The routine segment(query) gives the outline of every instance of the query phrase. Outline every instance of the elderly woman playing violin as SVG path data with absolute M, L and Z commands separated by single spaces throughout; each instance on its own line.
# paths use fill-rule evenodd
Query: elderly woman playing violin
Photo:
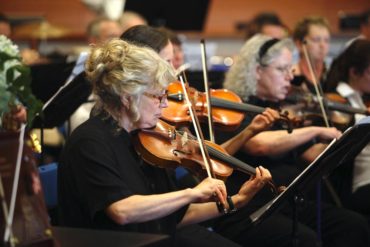
M 135 151 L 132 142 L 132 135 L 141 129 L 154 127 L 161 116 L 161 111 L 167 104 L 165 89 L 168 83 L 175 79 L 172 67 L 151 49 L 138 47 L 121 40 L 112 40 L 105 44 L 93 48 L 86 63 L 86 75 L 93 85 L 93 91 L 97 96 L 98 100 L 89 119 L 75 130 L 68 140 L 63 153 L 59 170 L 58 189 L 59 193 L 58 197 L 61 215 L 61 224 L 66 226 L 168 234 L 174 236 L 175 245 L 188 246 L 198 245 L 209 246 L 237 246 L 234 243 L 195 224 L 225 214 L 217 205 L 223 204 L 225 210 L 232 207 L 240 208 L 246 205 L 250 200 L 271 178 L 270 172 L 262 167 L 256 168 L 256 175 L 243 184 L 238 193 L 228 199 L 224 181 L 208 177 L 195 187 L 177 191 L 170 173 L 167 169 L 147 165 Z

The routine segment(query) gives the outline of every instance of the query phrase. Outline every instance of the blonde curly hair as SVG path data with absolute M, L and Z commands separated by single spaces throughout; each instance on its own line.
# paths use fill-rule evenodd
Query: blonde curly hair
M 97 101 L 93 111 L 94 116 L 95 115 L 105 111 L 115 119 L 119 119 L 121 115 L 123 104 L 120 97 L 127 94 L 132 98 L 127 111 L 131 119 L 134 123 L 140 119 L 140 115 L 138 111 L 138 104 L 142 93 L 149 89 L 158 90 L 162 90 L 166 88 L 169 83 L 176 80 L 175 73 L 172 67 L 167 62 L 160 58 L 156 52 L 149 48 L 139 47 L 118 39 L 114 39 L 100 46 L 93 47 L 85 65 L 86 76 L 93 86 L 93 92 L 97 97 Z
M 270 64 L 274 59 L 280 55 L 283 48 L 288 48 L 292 53 L 294 49 L 294 44 L 291 39 L 286 38 L 278 41 L 270 47 L 262 57 L 260 57 L 260 50 L 263 45 L 272 38 L 268 36 L 260 34 L 257 34 L 245 42 L 235 63 L 226 74 L 223 87 L 237 93 L 244 101 L 248 101 L 249 97 L 256 94 L 257 85 L 256 72 L 257 66 L 261 65 L 265 66 Z

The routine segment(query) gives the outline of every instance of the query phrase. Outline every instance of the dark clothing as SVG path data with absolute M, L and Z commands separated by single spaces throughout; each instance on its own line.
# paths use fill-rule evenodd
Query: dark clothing
M 173 191 L 175 187 L 166 170 L 153 167 L 141 162 L 132 146 L 130 134 L 123 130 L 119 132 L 111 119 L 103 120 L 97 117 L 93 117 L 73 132 L 65 147 L 58 173 L 58 188 L 61 213 L 61 221 L 63 225 L 78 227 L 86 227 L 145 232 L 158 233 L 170 233 L 174 231 L 177 223 L 181 220 L 186 208 L 160 220 L 155 220 L 140 224 L 119 225 L 110 220 L 103 211 L 109 205 L 124 198 L 137 194 L 144 195 Z
M 209 236 L 202 241 L 209 244 L 222 243 L 218 246 L 234 246 L 235 244 L 214 233 L 203 230 L 196 226 L 189 226 L 184 229 L 177 231 L 176 226 L 181 220 L 187 208 L 185 207 L 163 218 L 143 223 L 136 223 L 124 225 L 115 224 L 103 211 L 113 203 L 133 195 L 145 195 L 165 193 L 176 190 L 172 176 L 172 172 L 143 163 L 136 153 L 131 142 L 131 135 L 123 130 L 118 131 L 117 127 L 111 119 L 100 117 L 92 117 L 73 132 L 65 147 L 58 173 L 58 189 L 60 216 L 60 221 L 63 226 L 104 229 L 167 234 L 174 236 L 175 241 L 179 241 L 178 245 L 195 242 L 199 239 L 205 237 L 205 233 Z M 195 231 L 191 236 L 186 236 L 188 231 Z M 180 240 L 184 238 L 189 240 Z
M 288 204 L 279 211 L 266 219 L 255 226 L 251 226 L 248 216 L 272 199 L 272 194 L 269 188 L 263 188 L 252 200 L 248 205 L 240 210 L 235 214 L 218 219 L 214 223 L 214 227 L 215 231 L 243 245 L 258 246 L 292 246 L 292 212 L 291 208 Z M 365 220 L 359 215 L 348 210 L 337 208 L 328 204 L 322 203 L 321 208 L 322 219 L 321 226 L 323 246 L 368 246 L 369 242 L 369 231 Z M 269 169 L 276 185 L 287 185 L 301 172 L 302 168 L 298 159 L 302 152 L 312 145 L 314 141 L 305 144 L 279 157 L 253 157 L 243 152 L 239 152 L 234 156 L 255 167 L 261 165 Z M 299 242 L 299 246 L 318 246 L 316 230 L 316 203 L 308 200 L 299 208 L 298 219 L 299 223 L 297 233 Z M 248 176 L 235 170 L 231 177 L 228 178 L 227 185 L 228 193 L 233 194 L 237 193 L 240 187 L 248 178 Z M 248 103 L 264 107 L 270 107 L 274 108 L 275 105 L 253 98 Z M 224 133 L 215 134 L 220 144 L 237 133 Z M 251 122 L 252 116 L 247 116 L 238 131 L 242 130 Z M 273 129 L 280 129 L 274 125 Z
M 370 185 L 368 184 L 358 188 L 356 191 L 351 194 L 347 205 L 349 208 L 354 210 L 362 214 L 367 218 L 369 224 L 370 226 L 370 201 L 368 200 L 370 193 Z
M 316 95 L 316 92 L 315 87 L 312 81 L 311 81 L 303 74 L 299 74 L 301 75 L 294 75 L 293 79 L 291 82 L 292 85 L 295 86 L 301 87 L 302 89 L 304 88 L 308 89 L 308 91 L 315 95 Z M 320 78 L 316 80 L 319 82 L 321 88 L 325 91 L 326 87 L 325 83 L 324 83 L 327 77 L 327 69 L 328 68 L 324 67 L 324 70 Z M 321 90 L 320 93 L 323 93 Z

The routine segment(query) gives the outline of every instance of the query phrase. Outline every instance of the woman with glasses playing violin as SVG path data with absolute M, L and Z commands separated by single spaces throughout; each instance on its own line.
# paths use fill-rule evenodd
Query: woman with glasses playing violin
M 195 187 L 182 190 L 177 189 L 167 169 L 147 165 L 134 149 L 132 138 L 141 129 L 154 127 L 160 118 L 162 109 L 167 106 L 165 91 L 167 84 L 175 79 L 172 67 L 149 48 L 138 47 L 121 40 L 112 40 L 107 43 L 93 48 L 86 62 L 85 73 L 93 85 L 93 91 L 97 96 L 97 102 L 93 109 L 91 117 L 74 131 L 66 143 L 58 170 L 58 199 L 61 216 L 60 222 L 63 226 L 167 234 L 173 237 L 173 246 L 238 246 L 236 244 L 195 224 L 205 220 L 223 215 L 224 212 L 215 201 L 222 203 L 225 209 L 232 209 L 232 202 L 236 208 L 243 207 L 271 178 L 269 171 L 262 167 L 256 168 L 256 175 L 242 186 L 238 194 L 228 198 L 223 181 L 209 177 Z
M 235 92 L 247 103 L 265 107 L 279 107 L 279 102 L 284 100 L 290 88 L 290 81 L 294 78 L 291 70 L 294 45 L 292 41 L 288 39 L 277 40 L 261 35 L 256 35 L 246 42 L 242 48 L 237 61 L 228 72 L 224 84 L 225 88 Z M 280 185 L 288 185 L 300 172 L 303 168 L 304 161 L 312 161 L 317 153 L 322 150 L 324 144 L 312 144 L 311 140 L 315 138 L 319 140 L 329 140 L 340 137 L 341 133 L 334 128 L 308 127 L 294 129 L 291 135 L 275 126 L 275 128 L 258 134 L 252 138 L 236 153 L 236 157 L 254 166 L 265 164 L 270 170 L 275 182 Z M 215 231 L 244 245 L 259 246 L 292 246 L 291 232 L 292 228 L 292 214 L 290 206 L 283 208 L 279 213 L 269 216 L 264 222 L 248 231 L 244 231 L 249 214 L 271 200 L 271 194 L 264 189 L 253 199 L 247 207 L 226 218 L 216 219 Z M 368 246 L 368 228 L 366 222 L 359 214 L 322 203 L 322 221 L 321 225 L 323 246 Z M 307 199 L 298 216 L 299 225 L 297 231 L 299 246 L 318 246 L 316 232 L 316 204 Z M 232 194 L 244 179 L 244 174 L 236 172 L 227 180 L 227 188 Z M 215 135 L 220 143 L 228 139 L 230 134 L 224 133 Z M 245 119 L 244 124 L 248 125 L 248 119 Z

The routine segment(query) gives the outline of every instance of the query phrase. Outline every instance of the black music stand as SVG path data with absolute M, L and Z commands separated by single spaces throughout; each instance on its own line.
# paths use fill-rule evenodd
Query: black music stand
M 302 199 L 301 194 L 311 188 L 322 178 L 328 177 L 333 170 L 342 164 L 351 160 L 370 142 L 370 117 L 366 117 L 358 123 L 344 132 L 340 139 L 331 142 L 323 153 L 318 156 L 310 165 L 295 178 L 283 192 L 259 209 L 249 216 L 252 223 L 257 224 L 281 208 L 286 202 L 291 202 L 293 206 L 293 238 L 294 236 L 297 224 L 297 207 Z
M 35 120 L 33 124 L 33 128 L 51 128 L 62 125 L 73 113 L 79 106 L 86 102 L 87 102 L 88 98 L 92 91 L 91 85 L 85 78 L 85 73 L 81 73 L 72 80 L 73 81 L 65 83 L 44 105 L 42 112 L 42 116 Z
M 55 127 L 60 126 L 67 121 L 72 114 L 77 110 L 79 106 L 88 101 L 88 97 L 92 92 L 92 87 L 85 77 L 85 72 L 79 74 L 71 81 L 64 84 L 44 105 L 42 109 L 42 113 L 33 121 L 32 128 L 40 128 L 40 140 L 43 151 L 44 143 L 44 139 L 43 132 L 44 128 L 51 128 Z M 44 155 L 45 154 L 41 153 L 41 164 L 43 161 Z

